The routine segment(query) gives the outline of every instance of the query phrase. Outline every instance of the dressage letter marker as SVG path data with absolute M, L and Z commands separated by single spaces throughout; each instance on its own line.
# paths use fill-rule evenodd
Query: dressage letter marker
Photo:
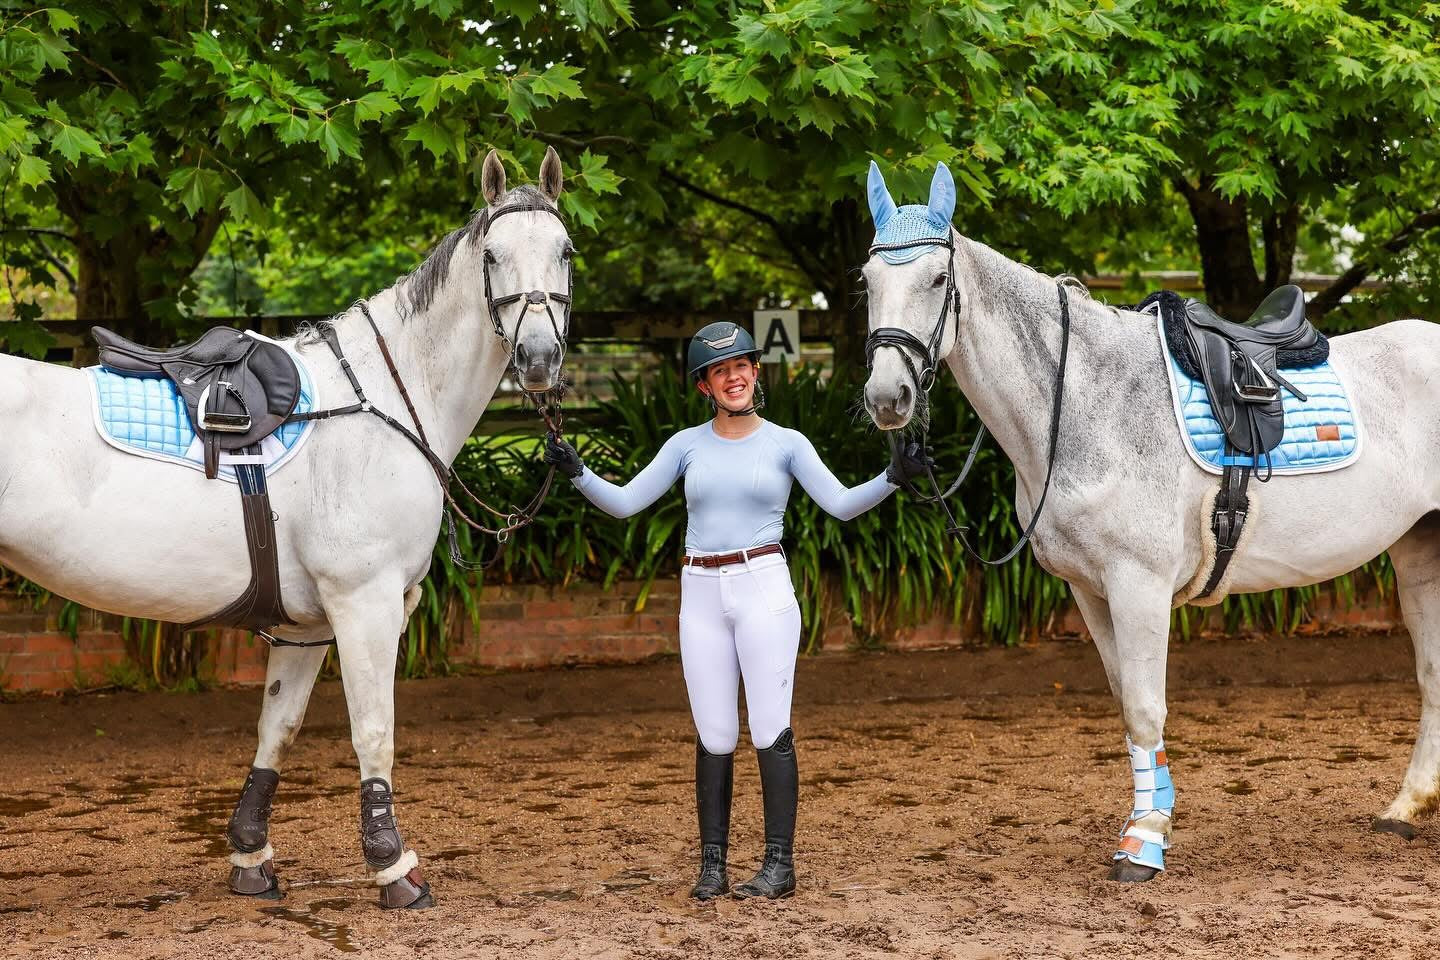
M 799 311 L 795 309 L 781 310 L 756 310 L 753 315 L 753 329 L 756 343 L 761 347 L 761 363 L 786 363 L 800 360 L 800 334 Z

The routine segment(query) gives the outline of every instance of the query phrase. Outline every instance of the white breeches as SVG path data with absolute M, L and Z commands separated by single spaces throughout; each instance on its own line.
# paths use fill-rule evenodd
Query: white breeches
M 743 676 L 751 740 L 756 749 L 768 749 L 790 724 L 792 692 L 801 625 L 800 614 L 784 555 L 777 554 L 718 568 L 683 566 L 681 577 L 680 645 L 683 669 L 695 726 L 706 751 L 717 756 L 734 752 L 739 738 L 738 691 Z

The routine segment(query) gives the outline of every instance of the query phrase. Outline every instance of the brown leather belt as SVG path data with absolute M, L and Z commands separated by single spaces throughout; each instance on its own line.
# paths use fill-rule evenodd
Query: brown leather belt
M 703 556 L 694 556 L 686 555 L 682 561 L 685 566 L 693 565 L 708 568 L 715 568 L 727 565 L 741 563 L 761 557 L 784 552 L 779 542 L 758 547 L 726 554 Z

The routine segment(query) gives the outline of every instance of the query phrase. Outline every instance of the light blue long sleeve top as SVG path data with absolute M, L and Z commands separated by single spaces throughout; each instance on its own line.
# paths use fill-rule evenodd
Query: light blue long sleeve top
M 630 517 L 651 505 L 683 475 L 688 513 L 686 536 L 686 553 L 722 553 L 780 542 L 783 532 L 783 517 L 794 478 L 822 509 L 841 520 L 849 520 L 879 504 L 896 489 L 883 473 L 860 485 L 846 488 L 824 464 L 810 441 L 801 433 L 765 421 L 752 433 L 738 440 L 719 437 L 709 421 L 677 432 L 662 447 L 656 457 L 625 486 L 614 485 L 587 468 L 571 481 L 589 501 L 616 518 Z

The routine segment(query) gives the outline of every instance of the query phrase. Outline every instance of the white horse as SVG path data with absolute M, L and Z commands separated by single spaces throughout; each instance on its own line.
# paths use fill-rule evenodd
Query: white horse
M 1128 734 L 1136 796 L 1109 876 L 1119 881 L 1149 880 L 1162 869 L 1174 797 L 1163 749 L 1167 644 L 1172 603 L 1188 600 L 1213 560 L 1207 504 L 1219 485 L 1187 456 L 1177 426 L 1155 317 L 1099 304 L 1082 292 L 1071 292 L 1069 358 L 1052 486 L 1030 543 L 1042 567 L 1067 581 L 1102 658 Z M 1418 736 L 1403 785 L 1374 828 L 1413 837 L 1415 820 L 1440 798 L 1440 420 L 1440 325 L 1406 319 L 1331 339 L 1331 355 L 1367 432 L 1357 461 L 1337 472 L 1285 477 L 1250 487 L 1252 511 L 1231 566 L 1230 592 L 1245 593 L 1316 583 L 1345 574 L 1387 550 L 1396 570 L 1403 615 L 1413 639 L 1422 707 Z M 1016 468 L 1016 509 L 1022 525 L 1030 523 L 1046 477 L 1056 370 L 1062 349 L 1059 283 L 950 229 L 954 192 L 946 171 L 938 170 L 930 202 L 955 250 L 951 278 L 946 247 L 933 246 L 911 261 L 892 266 L 874 254 L 864 268 L 871 329 L 900 328 L 927 342 L 954 282 L 953 312 L 935 352 Z M 905 429 L 924 402 L 924 385 L 915 383 L 898 347 L 876 350 L 863 398 L 873 421 L 883 430 Z M 871 206 L 878 223 L 896 208 L 872 164 Z
M 0 355 L 0 420 L 6 440 L 0 455 L 0 563 L 79 604 L 127 616 L 192 623 L 224 607 L 246 587 L 250 568 L 237 489 L 193 470 L 119 452 L 96 435 L 86 374 L 78 370 Z M 417 859 L 395 828 L 391 796 L 394 718 L 393 685 L 399 638 L 420 597 L 445 504 L 435 470 L 418 448 L 378 417 L 359 413 L 319 422 L 304 446 L 268 482 L 276 524 L 284 608 L 296 625 L 276 628 L 276 636 L 305 643 L 335 638 L 361 778 L 362 844 L 384 907 L 432 905 Z M 506 191 L 504 168 L 493 150 L 484 163 L 481 189 L 489 208 L 443 240 L 419 268 L 367 302 L 435 454 L 448 465 L 463 447 L 511 363 L 523 388 L 538 393 L 558 384 L 566 331 L 546 320 L 541 304 L 520 302 L 492 308 L 486 297 L 486 258 L 495 301 L 526 290 L 568 292 L 571 240 L 554 209 L 564 178 L 553 148 L 540 166 L 539 186 Z M 270 652 L 257 751 L 230 829 L 234 892 L 278 898 L 267 831 L 270 806 L 285 753 L 299 730 L 326 649 L 277 646 Z M 329 321 L 374 408 L 410 426 L 403 400 L 379 350 L 375 334 L 358 305 Z M 331 350 L 314 331 L 287 343 L 306 363 L 325 407 L 353 403 L 355 393 Z M 525 209 L 492 221 L 485 215 L 516 205 Z M 541 320 L 520 324 L 527 311 L 538 310 Z

